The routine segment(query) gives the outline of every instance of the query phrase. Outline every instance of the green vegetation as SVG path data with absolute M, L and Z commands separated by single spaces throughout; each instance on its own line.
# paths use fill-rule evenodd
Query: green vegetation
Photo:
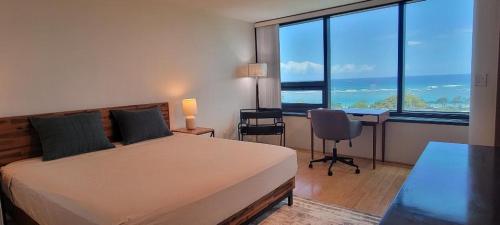
M 340 109 L 344 108 L 341 103 L 334 103 L 333 105 L 333 109 Z
M 367 102 L 363 101 L 359 101 L 357 102 L 350 107 L 352 108 L 369 108 L 369 106 Z
M 404 100 L 404 104 L 405 108 L 414 108 L 423 109 L 428 108 L 428 104 L 421 98 L 415 95 L 411 94 L 406 94 Z
M 442 98 L 438 98 L 436 101 L 436 104 L 440 104 L 443 108 L 445 108 L 448 102 L 448 99 L 445 97 L 440 97 Z
M 465 99 L 460 96 L 456 96 L 452 99 L 451 103 L 454 104 L 462 104 L 466 102 L 466 99 Z
M 376 108 L 395 109 L 397 106 L 397 97 L 395 96 L 391 96 L 383 100 L 379 101 L 378 101 L 370 105 L 364 101 L 359 101 L 349 107 L 351 108 Z M 417 96 L 412 94 L 406 94 L 404 100 L 405 108 L 427 108 L 428 106 L 426 102 L 424 100 Z
M 373 104 L 370 108 L 380 108 L 391 109 L 395 109 L 397 106 L 397 97 L 395 96 L 391 96 L 381 101 L 378 101 Z
M 424 110 L 447 111 L 463 111 L 468 109 L 464 106 L 468 100 L 462 97 L 458 96 L 454 97 L 451 101 L 444 97 L 439 98 L 435 101 L 427 102 L 419 96 L 409 93 L 405 94 L 404 101 L 404 108 L 411 110 Z M 333 108 L 337 109 L 348 108 L 372 108 L 393 109 L 397 108 L 397 96 L 390 96 L 385 99 L 375 102 L 371 104 L 365 101 L 359 101 L 349 106 L 346 106 L 339 103 L 334 104 Z

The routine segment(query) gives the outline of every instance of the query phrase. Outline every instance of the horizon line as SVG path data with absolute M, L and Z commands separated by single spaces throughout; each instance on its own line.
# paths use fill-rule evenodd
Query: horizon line
M 374 76 L 372 77 L 355 77 L 333 78 L 334 77 L 330 78 L 333 80 L 346 79 L 364 79 L 381 78 L 396 78 L 399 76 Z M 432 74 L 414 75 L 406 75 L 406 77 L 416 77 L 433 76 L 445 76 L 462 75 L 472 75 L 469 73 L 462 73 L 460 74 Z

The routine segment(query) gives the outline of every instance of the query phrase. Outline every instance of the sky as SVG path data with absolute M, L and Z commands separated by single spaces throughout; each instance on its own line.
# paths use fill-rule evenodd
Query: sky
M 427 0 L 408 4 L 405 8 L 405 75 L 410 76 L 458 74 L 470 74 L 471 67 L 473 4 L 473 0 Z M 331 64 L 332 79 L 354 78 L 395 77 L 397 73 L 398 35 L 398 6 L 390 6 L 372 10 L 347 14 L 331 17 L 329 24 L 330 28 Z M 323 79 L 323 20 L 318 20 L 280 27 L 280 54 L 282 81 L 311 81 Z

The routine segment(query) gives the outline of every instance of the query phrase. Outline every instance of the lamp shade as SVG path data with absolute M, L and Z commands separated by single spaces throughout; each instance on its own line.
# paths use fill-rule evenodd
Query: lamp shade
M 195 98 L 190 98 L 188 99 L 184 99 L 182 102 L 182 106 L 184 115 L 187 116 L 195 116 L 197 113 L 197 103 Z
M 267 75 L 267 64 L 265 63 L 258 63 L 254 64 L 248 64 L 248 76 L 251 77 L 266 77 Z

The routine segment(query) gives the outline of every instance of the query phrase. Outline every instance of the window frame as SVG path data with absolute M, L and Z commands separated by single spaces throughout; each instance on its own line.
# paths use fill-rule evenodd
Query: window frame
M 418 2 L 420 0 L 409 0 L 395 3 L 392 3 L 369 7 L 333 14 L 285 23 L 279 24 L 279 28 L 286 26 L 295 25 L 302 23 L 321 19 L 323 22 L 323 41 L 324 67 L 324 81 L 300 82 L 281 82 L 281 91 L 306 90 L 321 90 L 323 94 L 322 104 L 286 103 L 282 103 L 282 108 L 284 112 L 292 115 L 305 114 L 308 110 L 318 108 L 330 108 L 331 93 L 329 91 L 331 87 L 330 80 L 331 65 L 330 58 L 331 53 L 329 40 L 330 30 L 330 17 L 344 15 L 387 7 L 398 6 L 398 43 L 397 94 L 397 103 L 396 110 L 390 110 L 390 116 L 424 118 L 451 119 L 457 119 L 468 120 L 470 112 L 450 112 L 428 111 L 405 111 L 403 108 L 404 101 L 405 45 L 405 6 L 414 2 Z
M 291 82 L 281 82 L 281 91 L 322 91 L 322 104 L 298 103 L 282 103 L 282 108 L 284 112 L 299 113 L 304 113 L 308 110 L 318 108 L 327 108 L 329 99 L 328 92 L 329 84 L 328 80 L 329 78 L 328 73 L 330 69 L 330 65 L 327 65 L 328 54 L 327 52 L 329 44 L 327 40 L 329 34 L 325 31 L 329 30 L 328 26 L 328 21 L 326 17 L 322 17 L 298 21 L 293 22 L 279 25 L 280 29 L 282 27 L 304 23 L 321 19 L 323 26 L 323 62 L 324 66 L 323 75 L 323 81 L 313 81 Z

